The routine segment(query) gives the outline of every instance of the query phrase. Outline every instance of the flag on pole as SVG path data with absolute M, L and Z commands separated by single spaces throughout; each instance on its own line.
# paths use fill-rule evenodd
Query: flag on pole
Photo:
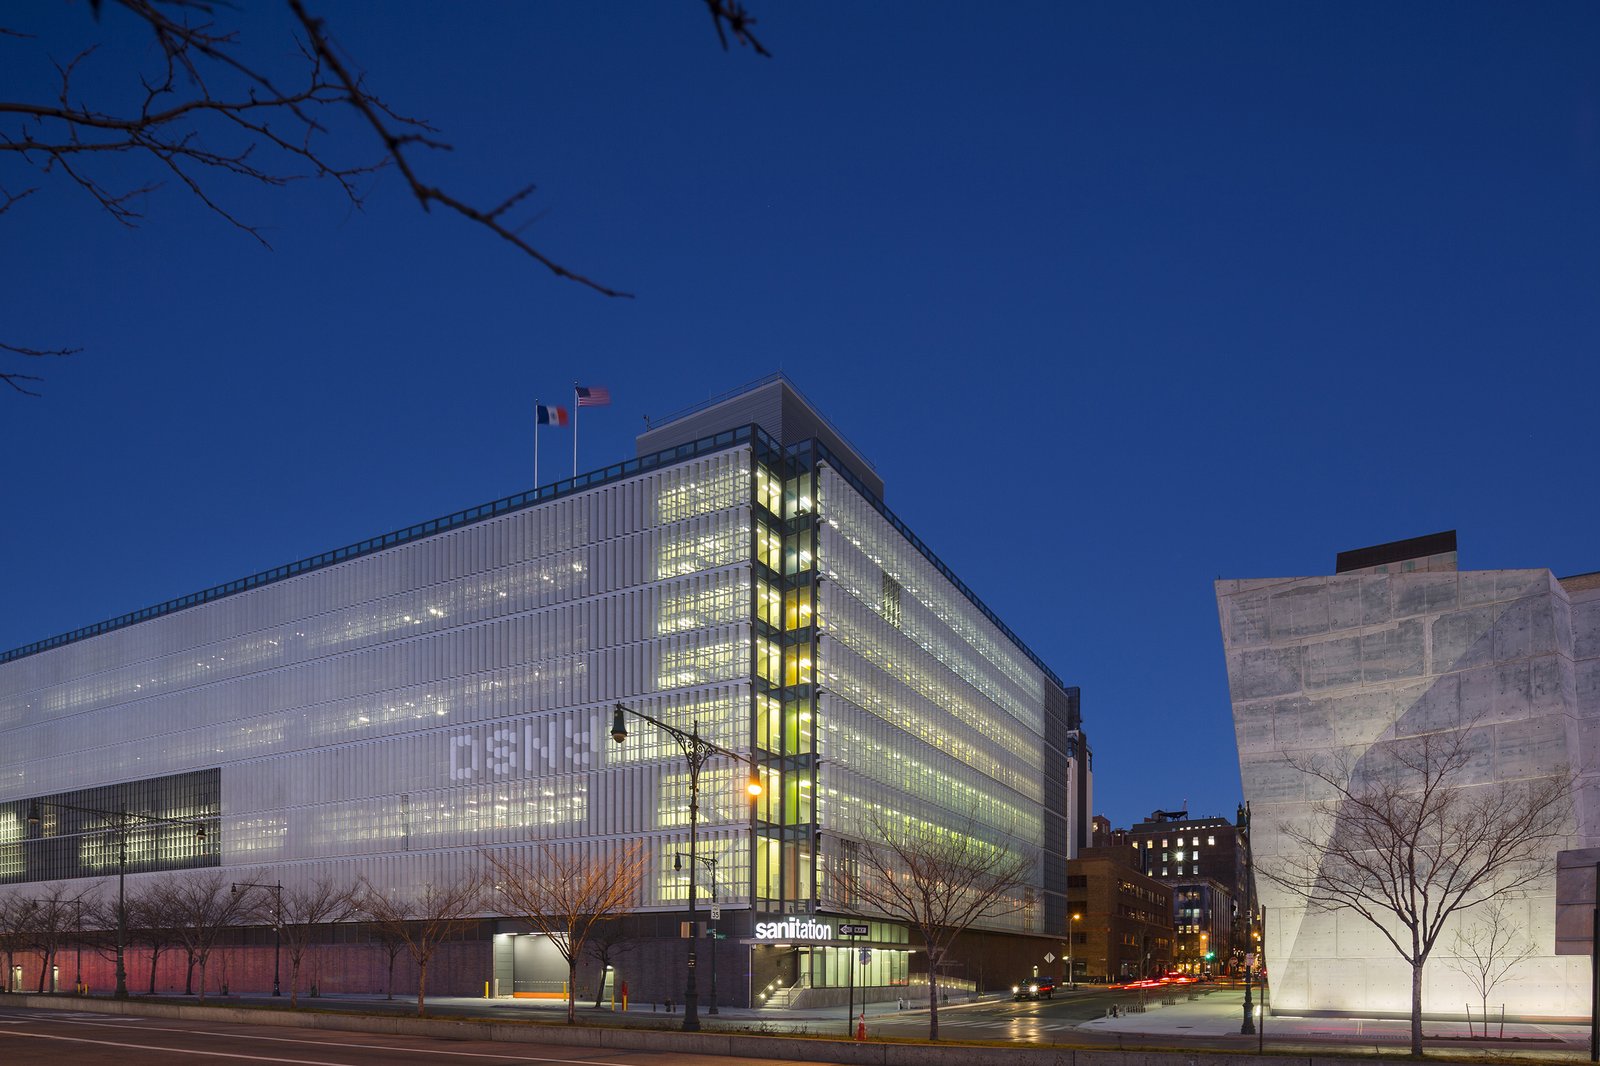
M 575 385 L 576 402 L 578 407 L 590 407 L 611 405 L 611 396 L 608 388 L 596 386 L 584 387 Z
M 544 425 L 567 426 L 570 421 L 569 414 L 566 408 L 559 406 L 536 405 L 536 424 Z

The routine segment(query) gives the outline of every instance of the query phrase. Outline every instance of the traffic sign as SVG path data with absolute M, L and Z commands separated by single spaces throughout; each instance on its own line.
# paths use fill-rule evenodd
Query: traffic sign
M 717 903 L 710 904 L 710 920 L 720 920 L 721 916 L 721 905 Z
M 870 964 L 872 953 L 872 949 L 868 948 L 863 948 L 859 950 L 859 960 L 862 965 Z
M 1047 963 L 1052 963 L 1056 960 L 1056 956 L 1052 953 L 1047 952 L 1044 958 Z
M 841 935 L 846 937 L 861 936 L 867 936 L 870 932 L 870 926 L 866 924 L 841 924 L 839 927 Z

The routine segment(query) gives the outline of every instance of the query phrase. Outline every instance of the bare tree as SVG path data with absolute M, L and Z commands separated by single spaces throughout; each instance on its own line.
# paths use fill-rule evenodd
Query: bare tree
M 164 884 L 177 941 L 186 954 L 190 975 L 198 966 L 199 974 L 198 1000 L 204 1004 L 207 988 L 207 964 L 219 938 L 224 931 L 237 925 L 251 912 L 251 904 L 247 895 L 231 891 L 228 878 L 221 870 L 205 874 L 188 873 L 167 878 Z M 193 985 L 186 980 L 186 995 L 193 992 Z
M 27 940 L 27 925 L 31 915 L 32 907 L 28 900 L 18 892 L 13 892 L 0 897 L 0 951 L 4 952 L 6 959 L 5 973 L 0 981 L 0 991 L 11 993 L 11 977 L 15 968 L 15 957 L 18 952 L 26 950 Z
M 150 951 L 148 982 L 148 994 L 155 995 L 159 958 L 167 949 L 178 943 L 172 898 L 164 881 L 155 881 L 128 888 L 128 945 L 141 945 Z M 103 925 L 108 921 L 115 924 L 114 912 L 98 920 Z
M 1480 1001 L 1484 1038 L 1488 1036 L 1487 1004 L 1492 993 L 1514 967 L 1532 955 L 1535 950 L 1533 942 L 1523 936 L 1523 930 L 1501 901 L 1495 900 L 1483 907 L 1481 919 L 1469 927 L 1458 927 L 1453 942 L 1454 957 L 1449 959 L 1449 965 L 1468 978 Z
M 587 944 L 588 953 L 595 959 L 600 969 L 600 978 L 596 985 L 595 1008 L 600 1008 L 603 1003 L 607 977 L 616 964 L 637 946 L 637 942 L 619 917 L 597 923 L 591 931 Z
M 70 937 L 76 928 L 81 900 L 61 884 L 52 884 L 34 888 L 40 894 L 25 901 L 24 929 L 26 942 L 40 957 L 41 967 L 38 984 L 38 992 L 46 992 L 52 966 L 59 950 Z
M 904 922 L 921 936 L 927 949 L 929 976 L 929 1040 L 939 1039 L 937 974 L 957 936 L 976 922 L 1016 912 L 1026 906 L 1024 892 L 1036 864 L 1032 855 L 993 841 L 996 834 L 969 818 L 964 824 L 948 827 L 919 819 L 890 815 L 874 808 L 867 819 L 877 843 L 862 843 L 849 860 L 838 862 L 836 883 L 840 904 L 873 911 Z
M 290 1007 L 298 1006 L 298 985 L 300 970 L 323 927 L 349 918 L 355 911 L 356 892 L 351 887 L 326 880 L 319 880 L 300 888 L 285 887 L 282 891 L 282 943 L 290 963 Z M 266 893 L 257 892 L 253 897 L 259 910 L 272 906 Z
M 1309 819 L 1282 823 L 1280 833 L 1292 845 L 1284 856 L 1258 866 L 1266 878 L 1303 899 L 1312 909 L 1352 911 L 1368 921 L 1412 968 L 1411 1052 L 1422 1054 L 1422 988 L 1424 966 L 1452 916 L 1531 883 L 1549 873 L 1552 844 L 1566 829 L 1568 782 L 1566 774 L 1473 786 L 1460 780 L 1475 754 L 1470 726 L 1377 745 L 1357 762 L 1351 757 L 1289 758 L 1290 765 L 1321 783 L 1331 798 L 1313 805 Z
M 418 970 L 417 1003 L 419 1017 L 426 1014 L 425 1000 L 428 965 L 441 943 L 468 925 L 472 917 L 481 911 L 483 900 L 483 877 L 474 871 L 451 881 L 427 884 L 419 895 L 411 898 L 385 893 L 364 881 L 356 905 L 371 925 L 403 944 Z
M 645 874 L 644 850 L 639 841 L 610 848 L 538 843 L 536 856 L 528 859 L 484 853 L 493 870 L 496 890 L 507 914 L 521 918 L 550 939 L 568 966 L 567 1021 L 575 1025 L 578 964 L 590 936 L 608 920 L 631 908 L 639 897 Z
M 17 101 L 0 100 L 0 154 L 77 187 L 115 222 L 132 228 L 144 220 L 144 199 L 166 180 L 187 191 L 211 212 L 266 247 L 261 228 L 237 215 L 225 196 L 230 180 L 279 187 L 314 177 L 328 181 L 356 208 L 363 204 L 359 178 L 381 168 L 393 168 L 425 212 L 437 206 L 487 231 L 555 274 L 610 297 L 629 296 L 567 268 L 530 242 L 514 214 L 535 191 L 527 184 L 496 204 L 475 204 L 423 176 L 422 157 L 451 147 L 427 121 L 395 111 L 380 97 L 335 38 L 326 20 L 310 12 L 303 0 L 286 0 L 295 29 L 288 40 L 250 50 L 241 45 L 238 32 L 214 21 L 229 5 L 203 0 L 89 0 L 88 11 L 110 36 L 138 31 L 152 36 L 157 46 L 147 67 L 127 72 L 119 93 L 90 102 L 96 78 L 78 74 L 95 62 L 93 44 L 68 61 L 56 61 L 57 87 Z M 758 54 L 770 55 L 753 34 L 754 19 L 737 0 L 704 0 L 726 51 L 729 35 Z M 37 361 L 74 354 L 77 349 L 36 347 L 0 342 L 0 352 Z M 0 370 L 0 381 L 22 394 L 35 395 L 40 374 Z M 0 185 L 0 216 L 38 189 Z M 370 140 L 341 138 L 334 132 L 338 115 L 350 115 Z M 0 26 L 0 40 L 14 48 L 30 47 L 33 35 Z M 118 162 L 145 168 L 141 177 L 112 176 L 108 168 Z
M 406 941 L 403 935 L 389 923 L 374 916 L 363 894 L 359 908 L 365 916 L 365 922 L 369 935 L 377 942 L 387 961 L 386 1000 L 394 999 L 394 970 L 399 954 L 406 951 Z

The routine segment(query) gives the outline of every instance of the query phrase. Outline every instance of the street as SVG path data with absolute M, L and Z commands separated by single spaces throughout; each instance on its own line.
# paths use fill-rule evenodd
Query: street
M 763 1061 L 691 1054 L 574 1048 L 569 1046 L 474 1041 L 299 1030 L 275 1027 L 182 1021 L 24 1008 L 0 1010 L 0 1062 L 8 1066 L 29 1066 L 69 1062 L 76 1066 L 170 1066 L 173 1062 L 219 1060 L 311 1066 L 387 1066 L 436 1063 L 468 1065 L 475 1063 L 572 1064 L 576 1066 L 637 1066 L 645 1062 L 670 1066 L 732 1066 Z

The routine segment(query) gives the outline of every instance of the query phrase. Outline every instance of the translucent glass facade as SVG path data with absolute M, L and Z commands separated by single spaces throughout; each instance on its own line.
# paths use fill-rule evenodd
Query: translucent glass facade
M 869 814 L 905 824 L 968 825 L 997 846 L 1018 848 L 1039 859 L 1037 878 L 997 930 L 1047 933 L 1064 906 L 1048 878 L 1065 860 L 1067 729 L 1062 684 L 826 450 L 810 439 L 785 448 L 752 425 L 568 482 L 355 546 L 0 656 L 0 862 L 26 829 L 4 820 L 29 798 L 207 771 L 220 787 L 220 815 L 207 858 L 250 878 L 370 880 L 405 892 L 478 864 L 481 849 L 515 852 L 548 841 L 601 857 L 617 842 L 644 839 L 653 865 L 643 908 L 680 909 L 688 886 L 673 857 L 687 849 L 690 780 L 672 739 L 640 722 L 620 747 L 609 736 L 616 702 L 702 735 L 751 762 L 713 762 L 701 777 L 699 855 L 714 858 L 718 901 L 768 914 L 851 911 L 830 878 L 869 835 Z M 766 789 L 753 805 L 743 789 L 752 766 Z
M 734 750 L 749 750 L 750 447 L 742 446 L 456 528 L 0 664 L 0 802 L 137 781 L 208 767 L 221 776 L 220 861 L 225 866 L 268 865 L 285 879 L 369 877 L 404 889 L 476 863 L 478 848 L 517 849 L 537 840 L 594 848 L 642 835 L 656 851 L 646 906 L 667 906 L 684 893 L 683 879 L 672 875 L 672 853 L 686 846 L 688 789 L 677 747 L 646 729 L 618 748 L 608 736 L 612 705 L 617 700 L 685 728 L 698 719 L 703 733 Z M 749 813 L 742 772 L 714 766 L 702 780 L 700 847 L 716 857 L 725 900 L 749 899 Z

